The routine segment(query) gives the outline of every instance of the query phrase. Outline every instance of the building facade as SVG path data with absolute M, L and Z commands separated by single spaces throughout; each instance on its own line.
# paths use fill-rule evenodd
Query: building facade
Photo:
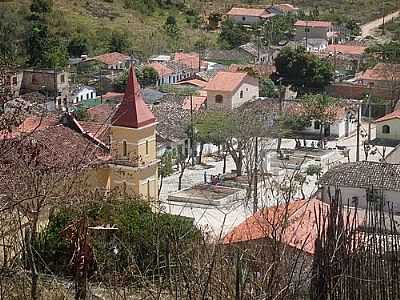
M 158 160 L 156 157 L 156 119 L 144 101 L 142 93 L 133 68 L 131 68 L 129 74 L 128 85 L 122 102 L 119 106 L 111 121 L 111 138 L 110 157 L 95 169 L 95 173 L 92 177 L 96 186 L 106 191 L 115 190 L 119 190 L 132 195 L 138 195 L 153 204 L 157 204 L 158 198 Z

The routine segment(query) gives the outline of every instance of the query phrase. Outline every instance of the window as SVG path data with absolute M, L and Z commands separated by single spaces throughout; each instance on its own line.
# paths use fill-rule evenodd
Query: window
M 94 93 L 92 91 L 91 93 L 91 99 L 95 98 L 94 97 Z
M 65 82 L 65 75 L 64 74 L 62 75 L 61 76 L 60 80 L 62 84 L 63 83 Z
M 217 95 L 215 98 L 215 102 L 221 104 L 223 103 L 223 96 L 221 95 Z
M 38 79 L 36 75 L 34 74 L 32 74 L 31 83 L 34 84 L 38 84 Z
M 83 101 L 83 97 L 85 96 L 81 95 L 80 97 L 82 102 Z
M 242 99 L 244 95 L 244 92 L 242 91 L 240 91 L 240 98 Z
M 13 85 L 17 85 L 17 77 L 13 77 L 12 79 L 12 83 Z
M 127 148 L 127 142 L 125 141 L 123 141 L 123 156 L 126 157 L 128 153 Z
M 147 139 L 146 141 L 146 155 L 150 154 L 149 153 L 149 143 Z
M 90 94 L 88 92 L 86 95 L 87 100 L 88 99 L 90 99 Z
M 246 19 L 246 17 L 244 15 L 242 18 L 242 21 L 245 21 Z
M 390 134 L 390 126 L 386 125 L 385 124 L 382 128 L 382 133 L 385 134 Z
M 319 128 L 320 130 L 320 122 L 318 121 L 314 121 L 314 129 L 318 130 Z

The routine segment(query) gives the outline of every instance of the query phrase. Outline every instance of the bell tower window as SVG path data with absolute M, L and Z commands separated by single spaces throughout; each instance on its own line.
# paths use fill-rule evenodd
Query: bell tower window
M 146 155 L 150 154 L 149 153 L 149 142 L 150 141 L 146 140 Z
M 127 157 L 128 153 L 127 148 L 127 142 L 125 141 L 123 141 L 122 149 L 123 147 L 122 151 L 123 149 L 123 156 L 126 157 Z

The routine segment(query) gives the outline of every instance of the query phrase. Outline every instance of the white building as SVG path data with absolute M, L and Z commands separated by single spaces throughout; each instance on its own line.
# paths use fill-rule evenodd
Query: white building
M 211 109 L 220 108 L 231 110 L 240 106 L 244 103 L 259 97 L 259 85 L 258 80 L 250 76 L 246 73 L 219 71 L 208 83 L 204 89 L 207 93 L 207 108 Z
M 333 24 L 332 22 L 322 21 L 309 21 L 299 20 L 294 24 L 295 30 L 295 41 L 301 41 L 311 39 L 324 39 L 328 41 L 332 40 L 335 34 Z
M 114 70 L 125 70 L 129 68 L 131 62 L 131 58 L 127 55 L 116 52 L 111 52 L 113 53 L 107 53 L 94 57 L 94 61 L 95 60 L 105 65 L 107 69 Z
M 71 101 L 74 105 L 75 104 L 79 103 L 85 100 L 95 99 L 97 97 L 96 90 L 94 87 L 86 86 L 78 86 L 71 94 Z
M 322 187 L 322 201 L 326 202 L 330 202 L 330 195 L 334 195 L 336 188 L 340 189 L 343 205 L 356 206 L 365 210 L 369 201 L 379 204 L 385 204 L 388 202 L 393 204 L 393 211 L 395 215 L 400 213 L 400 165 L 396 164 L 362 161 L 337 165 L 324 174 L 321 178 L 319 182 Z M 388 210 L 388 206 L 386 204 L 383 209 Z

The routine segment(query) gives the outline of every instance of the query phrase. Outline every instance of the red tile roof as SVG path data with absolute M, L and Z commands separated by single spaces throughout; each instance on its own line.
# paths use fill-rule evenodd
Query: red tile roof
M 174 70 L 165 65 L 160 63 L 155 62 L 150 64 L 149 64 L 146 66 L 153 68 L 161 77 L 163 76 L 170 75 L 174 74 Z
M 108 53 L 100 55 L 95 57 L 95 59 L 107 65 L 112 65 L 125 62 L 129 59 L 129 56 L 127 55 L 116 52 L 111 52 L 113 53 Z
M 310 200 L 300 200 L 268 208 L 249 217 L 225 236 L 223 243 L 227 244 L 251 241 L 269 238 L 273 238 L 273 235 L 283 243 L 292 247 L 303 251 L 312 256 L 315 252 L 315 241 L 317 237 L 317 224 L 320 220 L 319 217 L 325 218 L 329 212 L 331 206 L 316 199 Z M 356 219 L 357 224 L 361 224 L 363 220 L 359 212 Z M 347 215 L 343 218 L 346 220 Z M 354 213 L 349 213 L 354 216 Z
M 376 120 L 375 119 L 375 123 L 378 123 L 394 119 L 400 119 L 400 110 L 397 110 L 384 116 Z
M 336 44 L 330 44 L 325 51 L 326 52 L 338 53 L 342 54 L 353 55 L 361 55 L 365 52 L 366 48 L 367 47 L 361 46 L 352 45 Z
M 267 13 L 265 9 L 247 8 L 242 8 L 234 7 L 226 14 L 229 16 L 246 16 L 261 17 Z
M 111 104 L 107 103 L 103 103 L 103 104 L 98 105 L 88 109 L 87 112 L 89 116 L 89 120 L 94 122 L 103 123 L 108 122 L 108 124 L 111 120 L 111 118 L 115 111 L 115 109 Z
M 332 26 L 332 22 L 324 21 L 310 21 L 299 20 L 293 25 L 295 26 L 302 27 L 306 27 L 323 28 L 327 28 Z
M 198 69 L 199 67 L 199 63 L 200 57 L 198 53 L 194 53 L 176 52 L 174 55 L 174 61 L 181 64 L 193 69 Z M 207 65 L 208 65 L 206 61 L 201 60 L 200 63 L 200 68 L 203 70 L 207 69 Z
M 100 123 L 90 122 L 79 121 L 79 124 L 84 131 L 90 136 L 101 141 L 102 143 L 107 144 L 109 143 L 110 131 L 110 124 L 104 124 Z
M 205 102 L 207 98 L 206 96 L 193 96 L 191 100 L 190 97 L 186 97 L 184 100 L 183 105 L 183 109 L 188 110 L 190 110 L 191 108 L 191 102 L 192 100 L 192 108 L 196 111 L 200 109 Z
M 242 83 L 246 78 L 247 77 L 252 78 L 246 74 L 248 73 L 236 72 L 231 72 L 221 71 L 216 74 L 216 76 L 211 79 L 208 83 L 204 90 L 209 91 L 213 91 L 232 92 L 236 90 Z
M 124 93 L 110 92 L 108 92 L 102 96 L 102 99 L 105 100 L 122 100 L 124 95 Z
M 58 125 L 59 121 L 56 117 L 52 116 L 45 117 L 43 116 L 31 116 L 26 118 L 18 128 L 17 131 L 20 133 L 30 133 L 36 130 L 39 130 L 47 128 L 53 126 Z
M 207 84 L 207 82 L 202 80 L 197 79 L 194 79 L 190 80 L 180 81 L 180 82 L 176 84 L 180 84 L 182 85 L 187 84 L 202 88 L 204 88 Z
M 368 69 L 358 77 L 359 80 L 376 81 L 400 81 L 400 64 L 394 64 L 378 63 L 374 68 L 370 69 Z
M 139 84 L 133 67 L 131 67 L 129 71 L 128 80 L 128 84 L 125 93 L 124 98 L 113 117 L 111 122 L 113 126 L 117 126 L 133 128 L 140 128 L 147 125 L 154 124 L 157 120 L 151 111 L 147 106 L 144 101 L 142 92 Z

